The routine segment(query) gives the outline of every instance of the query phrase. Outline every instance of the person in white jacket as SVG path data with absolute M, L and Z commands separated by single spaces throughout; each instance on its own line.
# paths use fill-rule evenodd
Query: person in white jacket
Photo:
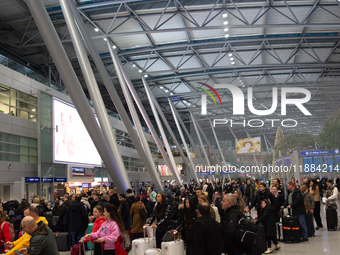
M 333 180 L 329 179 L 326 182 L 327 187 L 326 194 L 326 202 L 329 203 L 335 203 L 335 205 L 338 198 L 338 191 L 337 187 L 333 186 Z

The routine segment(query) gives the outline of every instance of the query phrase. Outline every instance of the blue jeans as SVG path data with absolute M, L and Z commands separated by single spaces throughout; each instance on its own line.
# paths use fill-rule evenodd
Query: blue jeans
M 298 215 L 299 219 L 299 223 L 301 228 L 301 231 L 300 231 L 302 234 L 303 238 L 308 238 L 308 234 L 306 222 L 305 217 L 305 215 Z
M 80 231 L 82 232 L 69 232 L 71 233 L 72 241 L 72 247 L 76 244 L 78 244 L 79 240 L 83 237 L 85 236 L 85 231 Z

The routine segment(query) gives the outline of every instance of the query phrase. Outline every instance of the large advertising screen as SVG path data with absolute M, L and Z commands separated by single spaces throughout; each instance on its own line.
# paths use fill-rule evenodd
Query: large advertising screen
M 253 137 L 255 138 L 237 139 L 235 140 L 236 148 L 236 152 L 237 154 L 252 153 L 257 152 L 261 152 L 261 138 L 259 137 Z
M 53 120 L 54 158 L 54 162 L 59 163 L 69 163 L 87 165 L 101 166 L 101 159 L 98 152 L 89 135 L 75 107 L 54 98 L 53 101 Z

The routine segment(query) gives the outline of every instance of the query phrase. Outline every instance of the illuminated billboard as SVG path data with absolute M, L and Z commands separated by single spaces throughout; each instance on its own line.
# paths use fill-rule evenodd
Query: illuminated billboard
M 54 98 L 53 101 L 53 144 L 54 152 L 53 154 L 55 163 L 67 163 L 98 166 L 101 166 L 101 159 L 98 152 L 89 135 L 75 107 Z
M 252 153 L 257 152 L 261 152 L 261 139 L 260 137 L 257 137 L 253 138 L 237 139 L 235 140 L 236 148 L 236 154 Z

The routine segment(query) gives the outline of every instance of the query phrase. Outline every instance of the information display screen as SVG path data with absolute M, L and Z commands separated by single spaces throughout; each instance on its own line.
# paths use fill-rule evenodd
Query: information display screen
M 54 163 L 71 163 L 87 165 L 101 166 L 101 159 L 98 152 L 81 119 L 75 107 L 71 105 L 58 100 L 54 97 L 53 102 L 53 119 Z

